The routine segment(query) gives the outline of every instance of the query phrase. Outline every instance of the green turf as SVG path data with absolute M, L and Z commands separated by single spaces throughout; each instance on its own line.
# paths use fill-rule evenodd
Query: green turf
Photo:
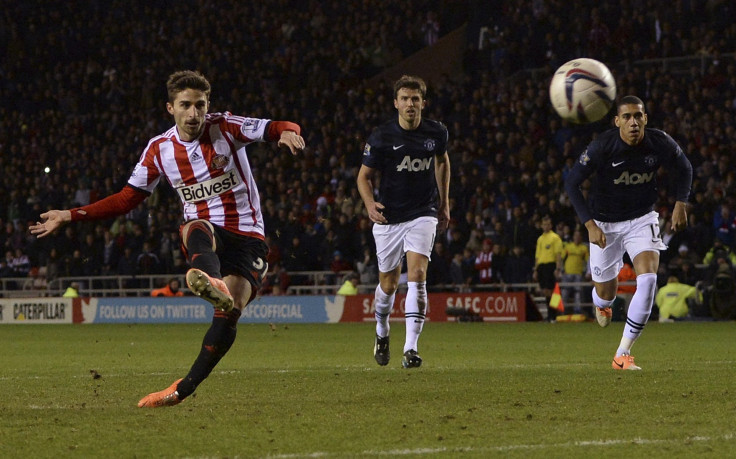
M 400 323 L 393 325 L 392 363 L 379 368 L 372 359 L 373 324 L 301 325 L 241 325 L 235 346 L 193 396 L 174 408 L 140 409 L 135 405 L 144 394 L 162 389 L 186 373 L 197 352 L 207 325 L 20 325 L 0 327 L 0 457 L 370 457 L 375 456 L 436 457 L 732 457 L 736 443 L 736 322 L 650 324 L 634 349 L 641 372 L 616 372 L 609 363 L 620 338 L 622 323 L 601 330 L 596 324 L 479 324 L 427 323 L 419 345 L 425 364 L 420 369 L 404 370 L 399 366 L 404 330 Z

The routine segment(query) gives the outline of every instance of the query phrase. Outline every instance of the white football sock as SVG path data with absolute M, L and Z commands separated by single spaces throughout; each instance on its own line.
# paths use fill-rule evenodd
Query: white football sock
M 657 286 L 656 284 L 657 276 L 653 273 L 645 273 L 636 277 L 636 291 L 633 296 L 629 305 L 626 322 L 623 333 L 622 339 L 616 352 L 616 356 L 630 354 L 631 347 L 641 334 L 650 316 L 654 301 Z
M 597 293 L 595 288 L 593 288 L 592 292 L 592 296 L 593 304 L 597 307 L 601 309 L 604 309 L 608 307 L 611 307 L 614 302 L 614 300 L 604 300 L 599 297 Z
M 412 349 L 418 352 L 417 342 L 423 327 L 427 305 L 427 299 L 426 282 L 407 282 L 408 288 L 405 303 L 406 339 L 404 347 L 404 352 Z
M 389 316 L 392 309 L 395 297 L 395 294 L 388 295 L 384 292 L 379 284 L 378 284 L 375 291 L 375 307 L 376 329 L 376 334 L 381 337 L 385 337 L 389 335 L 390 328 L 389 321 Z

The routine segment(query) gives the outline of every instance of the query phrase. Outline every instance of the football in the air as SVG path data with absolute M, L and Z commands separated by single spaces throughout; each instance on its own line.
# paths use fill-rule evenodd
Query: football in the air
M 588 58 L 579 58 L 570 61 L 559 67 L 554 74 L 549 87 L 550 100 L 555 110 L 563 119 L 580 124 L 591 123 L 599 120 L 605 116 L 614 104 L 616 96 L 616 86 L 614 78 L 607 66 L 596 60 Z

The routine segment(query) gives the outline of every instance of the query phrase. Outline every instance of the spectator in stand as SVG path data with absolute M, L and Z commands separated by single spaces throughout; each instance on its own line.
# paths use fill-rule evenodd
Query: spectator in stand
M 524 253 L 523 245 L 517 244 L 512 247 L 510 254 L 506 256 L 503 271 L 502 269 L 503 282 L 507 284 L 519 284 L 530 283 L 532 279 L 533 263 L 531 258 Z M 524 291 L 524 288 L 519 289 Z
M 472 285 L 478 283 L 478 272 L 475 268 L 476 255 L 470 248 L 465 248 L 462 253 L 462 272 L 464 273 L 465 277 L 469 279 L 469 285 Z
M 352 265 L 346 260 L 345 260 L 341 251 L 337 250 L 333 254 L 332 260 L 330 261 L 329 268 L 334 274 L 340 273 L 345 271 L 349 271 L 353 269 Z
M 12 277 L 16 277 L 15 272 L 11 266 L 8 263 L 7 259 L 3 258 L 4 259 L 0 259 L 0 277 L 5 278 Z
M 426 17 L 426 21 L 422 24 L 421 31 L 424 38 L 424 42 L 425 46 L 432 46 L 438 41 L 439 37 L 440 27 L 439 23 L 437 19 L 437 14 L 433 11 L 428 11 Z
M 710 267 L 716 266 L 716 262 L 721 259 L 725 260 L 731 267 L 736 266 L 736 253 L 733 252 L 730 247 L 726 245 L 719 239 L 715 239 L 712 246 L 708 251 L 703 258 L 702 263 Z M 710 271 L 715 272 L 715 268 Z
M 699 264 L 707 251 L 712 245 L 714 237 L 714 233 L 698 214 L 694 212 L 688 215 L 689 223 L 685 231 L 686 235 L 687 245 L 691 252 L 701 258 L 694 263 Z
M 138 288 L 138 282 L 135 278 L 137 270 L 137 254 L 133 253 L 133 249 L 126 245 L 123 249 L 123 253 L 118 257 L 116 270 L 118 275 L 124 277 L 122 284 L 125 289 Z
M 467 245 L 467 240 L 459 229 L 452 229 L 447 232 L 452 236 L 447 246 L 447 252 L 451 255 L 458 253 L 462 253 Z
M 283 295 L 287 294 L 291 281 L 289 274 L 283 268 L 277 260 L 273 265 L 269 265 L 271 269 L 264 280 L 261 290 L 261 294 L 266 295 Z
M 453 283 L 450 271 L 450 260 L 444 244 L 442 240 L 436 240 L 430 257 L 432 261 L 429 265 L 427 271 L 427 286 L 438 286 L 441 292 L 442 286 Z
M 724 246 L 733 247 L 736 242 L 736 213 L 732 209 L 732 204 L 728 201 L 724 201 L 714 214 L 713 223 L 713 227 L 716 233 L 716 238 L 724 243 Z
M 456 253 L 453 257 L 450 264 L 450 275 L 452 283 L 460 292 L 469 291 L 471 283 L 473 279 L 473 273 L 468 271 L 463 261 L 463 255 L 460 253 Z
M 10 221 L 6 223 L 4 236 L 5 238 L 5 242 L 4 247 L 8 250 L 14 251 L 15 249 L 23 247 L 23 233 L 19 229 L 18 225 L 13 223 L 14 222 Z
M 690 314 L 690 309 L 688 305 L 688 300 L 697 298 L 697 290 L 695 286 L 680 283 L 676 276 L 670 276 L 666 285 L 660 288 L 655 297 L 655 303 L 659 309 L 659 322 L 665 322 L 672 321 L 672 319 L 682 319 L 687 318 Z
M 85 260 L 80 249 L 74 249 L 71 254 L 64 258 L 64 275 L 72 277 L 78 277 L 85 276 Z
M 71 282 L 65 291 L 62 295 L 62 297 L 67 298 L 76 298 L 80 296 L 79 291 L 80 293 L 80 284 L 77 282 Z
M 101 260 L 102 264 L 101 269 L 101 275 L 111 275 L 116 272 L 117 260 L 119 256 L 119 249 L 115 240 L 112 234 L 108 229 L 103 234 L 103 246 Z
M 82 244 L 81 250 L 83 258 L 83 271 L 85 276 L 97 276 L 102 274 L 102 268 L 103 264 L 102 255 L 103 250 L 101 242 L 96 239 L 94 233 L 87 233 L 84 237 L 84 241 Z
M 693 263 L 689 262 L 684 262 L 678 266 L 676 270 L 672 271 L 671 274 L 677 277 L 682 283 L 690 285 L 695 285 L 699 282 L 704 280 L 704 270 L 698 269 Z
M 334 228 L 330 228 L 326 232 L 324 237 L 321 242 L 318 255 L 318 259 L 322 261 L 322 263 L 319 269 L 326 270 L 332 269 L 331 267 L 335 257 L 335 252 L 340 252 L 340 258 L 342 259 L 342 253 L 340 250 L 341 243 Z
M 159 271 L 165 273 L 170 273 L 173 269 L 173 265 L 174 251 L 179 249 L 172 238 L 172 234 L 176 234 L 174 231 L 162 230 L 159 237 L 152 236 L 152 240 L 157 240 L 157 247 L 156 254 L 159 260 Z
M 156 297 L 179 297 L 184 296 L 184 292 L 180 290 L 180 283 L 179 279 L 175 278 L 171 278 L 163 287 L 156 289 L 152 290 L 151 296 Z
M 374 250 L 370 247 L 364 247 L 362 259 L 356 262 L 356 268 L 360 276 L 360 283 L 366 285 L 372 285 L 378 282 L 378 266 Z
M 18 273 L 15 269 L 14 261 L 15 257 L 13 251 L 11 250 L 6 250 L 4 260 L 5 261 L 7 266 L 11 269 L 14 275 L 14 276 Z
M 344 282 L 341 287 L 337 291 L 337 295 L 349 296 L 358 295 L 358 287 L 360 283 L 360 275 L 356 272 L 352 272 L 346 276 Z
M 27 276 L 31 268 L 30 258 L 24 253 L 22 249 L 16 247 L 12 260 L 12 266 L 18 277 L 23 277 Z
M 139 253 L 136 259 L 136 274 L 145 275 L 158 274 L 160 271 L 160 261 L 158 256 L 153 249 L 151 241 L 145 241 L 143 244 L 141 253 Z
M 57 248 L 62 258 L 65 259 L 72 255 L 73 249 L 80 246 L 79 241 L 77 238 L 77 234 L 73 227 L 68 226 L 64 229 L 63 234 L 57 235 L 55 237 L 53 245 Z
M 47 282 L 50 282 L 56 279 L 60 274 L 60 268 L 61 259 L 59 255 L 58 251 L 55 247 L 51 247 L 48 255 L 46 259 L 45 271 L 46 273 Z
M 691 251 L 687 245 L 683 243 L 679 245 L 677 255 L 671 259 L 667 265 L 668 271 L 673 275 L 677 275 L 677 273 L 680 269 L 683 264 L 689 264 L 693 265 L 699 262 L 697 255 Z
M 476 255 L 475 268 L 478 273 L 478 284 L 486 284 L 497 283 L 499 278 L 497 271 L 500 271 L 498 262 L 494 262 L 494 255 L 493 251 L 494 247 L 494 243 L 489 237 L 483 240 L 481 251 Z
M 522 206 L 514 206 L 512 209 L 512 214 L 506 225 L 504 232 L 506 239 L 503 244 L 507 247 L 512 247 L 519 244 L 524 250 L 522 251 L 527 255 L 535 252 L 535 241 L 533 229 L 529 225 L 529 218 L 524 213 Z
M 267 261 L 269 264 L 269 266 L 274 266 L 278 263 L 280 264 L 282 260 L 282 254 L 281 249 L 277 243 L 275 242 L 270 234 L 266 234 L 265 241 L 269 249 L 267 257 Z
M 304 267 L 311 265 L 308 259 L 309 255 L 307 249 L 302 245 L 301 240 L 298 236 L 291 237 L 291 244 L 284 250 L 283 261 L 283 266 L 288 272 L 305 271 Z

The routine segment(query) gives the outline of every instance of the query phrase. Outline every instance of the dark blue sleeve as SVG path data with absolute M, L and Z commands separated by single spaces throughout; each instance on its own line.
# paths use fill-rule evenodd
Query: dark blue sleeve
M 678 201 L 687 202 L 691 191 L 692 175 L 692 165 L 680 147 L 678 145 L 677 148 L 674 160 L 674 167 L 677 175 L 676 180 L 676 200 Z
M 447 151 L 449 140 L 449 131 L 446 127 L 445 125 L 440 123 L 441 127 L 442 125 L 443 131 L 442 139 L 444 142 L 443 149 L 439 149 L 442 151 L 437 153 L 437 156 L 442 156 Z
M 584 196 L 580 188 L 583 183 L 594 171 L 594 167 L 591 163 L 591 159 L 589 155 L 590 145 L 580 156 L 567 177 L 565 184 L 565 189 L 576 212 L 580 220 L 583 224 L 592 218 L 591 212 Z
M 378 169 L 380 165 L 379 141 L 380 137 L 375 129 L 372 134 L 368 138 L 365 145 L 362 157 L 362 164 L 366 166 L 374 169 Z

